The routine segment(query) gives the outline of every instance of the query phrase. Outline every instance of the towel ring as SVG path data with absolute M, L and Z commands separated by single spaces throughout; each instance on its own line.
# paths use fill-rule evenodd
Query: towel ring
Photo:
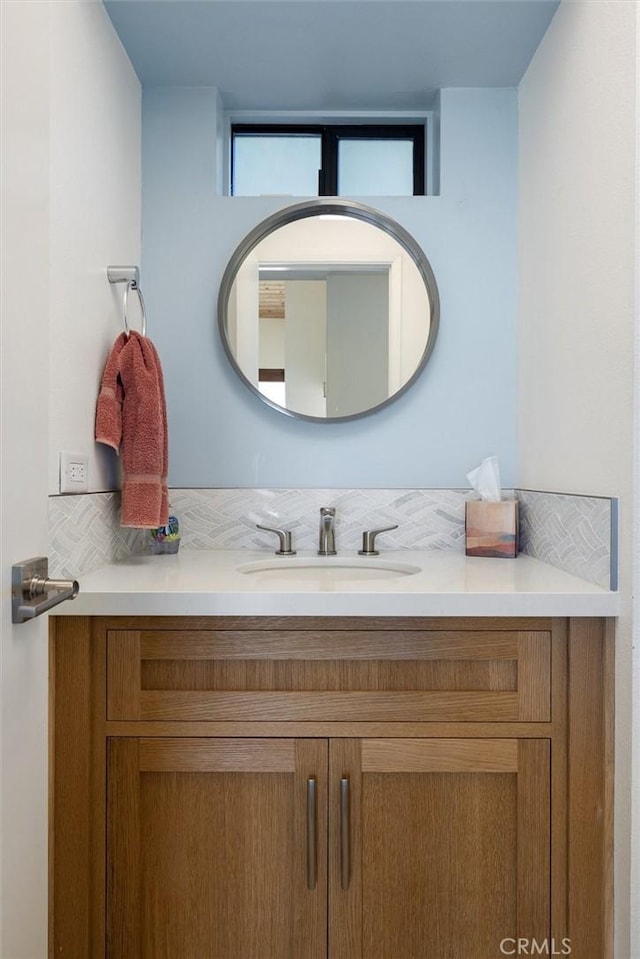
M 134 279 L 127 281 L 123 301 L 123 317 L 125 332 L 128 338 L 130 335 L 130 331 L 128 319 L 128 299 L 130 291 L 135 291 L 138 297 L 141 314 L 141 336 L 146 337 L 146 311 L 143 296 L 141 290 Z

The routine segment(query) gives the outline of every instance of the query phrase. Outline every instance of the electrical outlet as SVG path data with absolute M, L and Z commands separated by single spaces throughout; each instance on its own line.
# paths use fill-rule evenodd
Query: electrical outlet
M 60 451 L 60 493 L 83 493 L 88 492 L 88 454 L 65 451 Z

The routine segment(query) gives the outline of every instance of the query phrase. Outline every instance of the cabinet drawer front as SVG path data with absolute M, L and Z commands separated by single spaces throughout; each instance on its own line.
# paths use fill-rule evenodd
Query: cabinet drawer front
M 109 630 L 107 638 L 107 700 L 109 720 L 186 721 L 420 721 L 543 722 L 550 720 L 550 634 L 546 631 L 409 630 L 369 631 L 348 630 L 318 631 L 312 629 L 291 631 L 244 630 Z

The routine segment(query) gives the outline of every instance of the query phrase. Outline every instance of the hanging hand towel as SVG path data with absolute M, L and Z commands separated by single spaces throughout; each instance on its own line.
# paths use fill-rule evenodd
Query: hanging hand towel
M 163 378 L 159 358 L 151 341 L 132 330 L 128 337 L 123 333 L 116 341 L 106 363 L 97 404 L 95 437 L 97 441 L 120 450 L 123 471 L 121 526 L 140 528 L 154 528 L 168 523 L 167 468 L 167 422 Z
M 162 474 L 161 505 L 160 509 L 161 519 L 160 526 L 168 524 L 169 511 L 168 490 L 167 484 L 168 470 L 168 432 L 164 381 L 161 363 L 156 349 L 151 340 L 146 339 L 147 343 L 152 350 L 156 365 L 160 398 L 162 422 L 162 437 L 163 441 L 162 460 Z
M 122 383 L 119 373 L 120 354 L 128 339 L 124 331 L 116 340 L 111 350 L 104 368 L 100 392 L 97 401 L 95 431 L 96 440 L 119 451 L 122 434 L 122 414 L 123 392 Z

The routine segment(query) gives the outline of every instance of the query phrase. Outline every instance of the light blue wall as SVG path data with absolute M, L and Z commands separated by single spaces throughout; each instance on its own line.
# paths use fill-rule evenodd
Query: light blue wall
M 441 196 L 417 198 L 354 198 L 375 206 L 409 230 L 425 251 L 435 272 L 441 299 L 441 327 L 432 359 L 415 385 L 387 409 L 357 421 L 340 424 L 316 424 L 294 420 L 267 407 L 245 388 L 228 365 L 216 328 L 217 291 L 226 263 L 243 236 L 266 216 L 296 200 L 216 196 L 216 91 L 204 88 L 158 88 L 145 90 L 143 102 L 142 286 L 147 304 L 148 331 L 159 350 L 165 373 L 170 435 L 170 485 L 181 487 L 465 487 L 467 471 L 489 453 L 500 456 L 504 486 L 515 484 L 516 424 L 517 196 L 517 92 L 510 89 L 454 89 L 441 92 Z

